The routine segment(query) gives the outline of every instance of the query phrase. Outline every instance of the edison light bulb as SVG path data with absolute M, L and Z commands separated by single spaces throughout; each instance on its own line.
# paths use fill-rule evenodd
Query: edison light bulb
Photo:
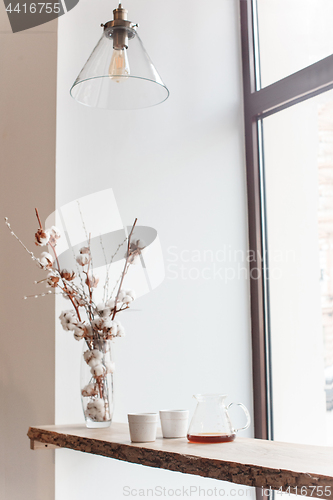
M 113 52 L 109 69 L 109 77 L 113 80 L 119 83 L 126 80 L 130 74 L 130 70 L 126 48 L 118 50 L 114 49 Z

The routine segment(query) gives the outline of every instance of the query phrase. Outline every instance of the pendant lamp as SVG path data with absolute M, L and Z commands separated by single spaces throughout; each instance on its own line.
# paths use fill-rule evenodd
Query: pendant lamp
M 102 36 L 74 83 L 70 91 L 71 96 L 80 103 L 90 107 L 114 110 L 127 110 L 144 108 L 153 106 L 163 102 L 168 98 L 169 92 L 149 57 L 136 30 L 138 25 L 127 20 L 127 11 L 120 5 L 113 11 L 114 19 L 101 26 L 104 28 Z

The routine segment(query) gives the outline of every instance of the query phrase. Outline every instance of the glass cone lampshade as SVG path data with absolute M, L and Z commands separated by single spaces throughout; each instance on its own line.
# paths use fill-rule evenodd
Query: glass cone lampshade
M 120 6 L 114 10 L 114 20 L 104 24 L 104 33 L 74 83 L 70 91 L 73 98 L 86 106 L 115 110 L 123 110 L 138 109 L 153 106 L 162 102 L 168 98 L 169 92 L 150 59 L 136 31 L 137 26 L 127 20 L 127 11 Z

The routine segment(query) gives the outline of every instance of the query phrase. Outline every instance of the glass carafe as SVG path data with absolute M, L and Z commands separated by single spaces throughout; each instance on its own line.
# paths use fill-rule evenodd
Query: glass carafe
M 231 403 L 225 407 L 224 401 L 227 395 L 214 394 L 194 395 L 197 401 L 197 406 L 189 427 L 187 437 L 190 442 L 199 443 L 218 443 L 232 441 L 234 440 L 238 431 L 247 429 L 251 421 L 249 413 L 246 407 L 241 403 Z M 228 413 L 228 409 L 235 404 L 239 406 L 243 409 L 247 418 L 246 426 L 235 430 L 232 424 Z

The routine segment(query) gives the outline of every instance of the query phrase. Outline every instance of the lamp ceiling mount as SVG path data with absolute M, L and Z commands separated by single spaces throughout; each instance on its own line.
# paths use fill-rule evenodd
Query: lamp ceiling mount
M 120 50 L 124 48 L 128 48 L 128 40 L 134 38 L 136 34 L 136 29 L 139 25 L 128 20 L 127 17 L 128 11 L 122 7 L 122 5 L 120 2 L 119 7 L 113 10 L 114 19 L 106 23 L 101 25 L 104 29 L 104 36 L 113 38 L 113 48 Z

